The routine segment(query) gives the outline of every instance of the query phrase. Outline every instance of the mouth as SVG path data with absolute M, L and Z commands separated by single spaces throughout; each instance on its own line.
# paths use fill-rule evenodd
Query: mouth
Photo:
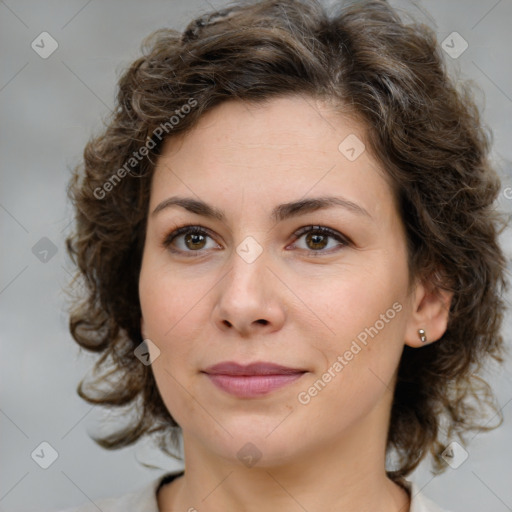
M 230 361 L 216 364 L 207 368 L 203 372 L 216 387 L 234 396 L 241 398 L 252 398 L 266 395 L 293 382 L 301 377 L 307 370 L 300 368 L 296 368 L 288 367 L 267 362 L 257 362 L 245 365 Z

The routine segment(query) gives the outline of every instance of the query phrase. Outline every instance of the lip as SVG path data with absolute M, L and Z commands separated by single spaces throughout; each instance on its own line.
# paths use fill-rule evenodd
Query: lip
M 230 375 L 235 376 L 274 375 L 285 375 L 301 373 L 305 372 L 305 369 L 288 367 L 269 362 L 255 362 L 245 365 L 237 363 L 233 361 L 226 361 L 211 366 L 205 369 L 204 372 L 210 374 Z
M 251 398 L 263 396 L 291 383 L 301 377 L 307 371 L 300 368 L 293 368 L 266 362 L 257 362 L 246 365 L 242 365 L 235 362 L 223 362 L 209 367 L 203 371 L 212 383 L 222 390 L 232 395 L 242 398 Z

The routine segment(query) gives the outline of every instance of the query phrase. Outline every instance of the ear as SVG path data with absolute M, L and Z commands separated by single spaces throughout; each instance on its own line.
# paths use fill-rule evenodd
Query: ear
M 406 327 L 405 338 L 405 344 L 411 347 L 418 348 L 439 340 L 445 332 L 448 324 L 451 301 L 453 296 L 453 292 L 442 289 L 426 281 L 422 281 L 417 283 L 413 293 L 412 311 Z M 418 330 L 421 329 L 425 330 L 426 341 L 422 343 Z

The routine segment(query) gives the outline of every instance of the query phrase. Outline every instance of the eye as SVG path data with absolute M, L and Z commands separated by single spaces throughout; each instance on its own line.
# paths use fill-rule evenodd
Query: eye
M 214 244 L 213 247 L 208 247 L 207 239 L 211 237 L 206 229 L 195 225 L 188 225 L 179 228 L 170 233 L 163 241 L 163 246 L 174 253 L 200 253 L 204 249 L 220 248 L 219 244 Z M 335 251 L 323 249 L 329 246 L 329 239 L 334 239 L 340 243 L 334 245 L 334 249 L 348 246 L 352 243 L 348 238 L 333 230 L 324 226 L 306 226 L 296 231 L 293 235 L 295 238 L 294 244 L 304 236 L 307 246 L 303 249 L 315 256 L 319 253 L 330 253 Z
M 201 249 L 208 249 L 213 247 L 207 247 L 207 238 L 211 238 L 207 231 L 199 226 L 188 225 L 179 228 L 172 232 L 164 240 L 163 245 L 172 252 L 179 253 L 187 253 L 200 252 Z M 182 243 L 175 243 L 176 240 Z M 217 249 L 220 246 L 216 245 Z
M 323 250 L 329 246 L 329 239 L 336 239 L 339 243 L 334 245 L 334 248 L 338 247 L 338 248 L 347 246 L 351 243 L 348 238 L 333 230 L 324 226 L 306 226 L 294 233 L 297 241 L 305 235 L 305 240 L 306 247 L 303 249 L 316 256 L 316 253 L 327 253 L 334 252 L 330 250 L 329 251 Z

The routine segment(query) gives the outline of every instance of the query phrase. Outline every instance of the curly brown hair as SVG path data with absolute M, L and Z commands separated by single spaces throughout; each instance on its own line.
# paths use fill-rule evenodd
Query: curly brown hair
M 398 466 L 387 473 L 393 479 L 408 475 L 430 451 L 436 473 L 446 468 L 440 455 L 445 441 L 456 435 L 464 444 L 463 434 L 470 430 L 496 428 L 480 424 L 483 405 L 490 405 L 502 417 L 490 387 L 478 374 L 490 358 L 502 363 L 505 349 L 500 329 L 504 313 L 506 261 L 497 239 L 506 222 L 493 206 L 501 187 L 498 175 L 489 163 L 490 135 L 484 128 L 469 85 L 458 85 L 450 78 L 433 30 L 413 20 L 404 21 L 385 1 L 371 0 L 333 8 L 330 12 L 317 0 L 255 0 L 231 3 L 227 8 L 202 16 L 190 23 L 183 33 L 170 29 L 159 29 L 144 41 L 141 55 L 120 77 L 116 108 L 102 134 L 90 140 L 85 148 L 83 164 L 76 168 L 68 190 L 76 209 L 76 228 L 67 240 L 67 249 L 85 285 L 85 293 L 74 303 L 70 317 L 70 333 L 82 348 L 102 354 L 94 368 L 94 380 L 79 382 L 78 394 L 90 403 L 106 406 L 131 406 L 137 415 L 128 425 L 95 441 L 109 450 L 130 445 L 144 435 L 158 433 L 163 450 L 170 439 L 176 450 L 180 429 L 160 398 L 151 368 L 140 363 L 133 351 L 142 342 L 138 282 L 145 232 L 151 177 L 164 139 L 191 129 L 205 112 L 230 98 L 257 103 L 279 96 L 297 94 L 324 99 L 365 123 L 368 148 L 388 174 L 406 228 L 410 276 L 430 280 L 435 286 L 453 292 L 447 330 L 439 341 L 416 350 L 405 345 L 398 370 L 386 451 L 398 455 Z

